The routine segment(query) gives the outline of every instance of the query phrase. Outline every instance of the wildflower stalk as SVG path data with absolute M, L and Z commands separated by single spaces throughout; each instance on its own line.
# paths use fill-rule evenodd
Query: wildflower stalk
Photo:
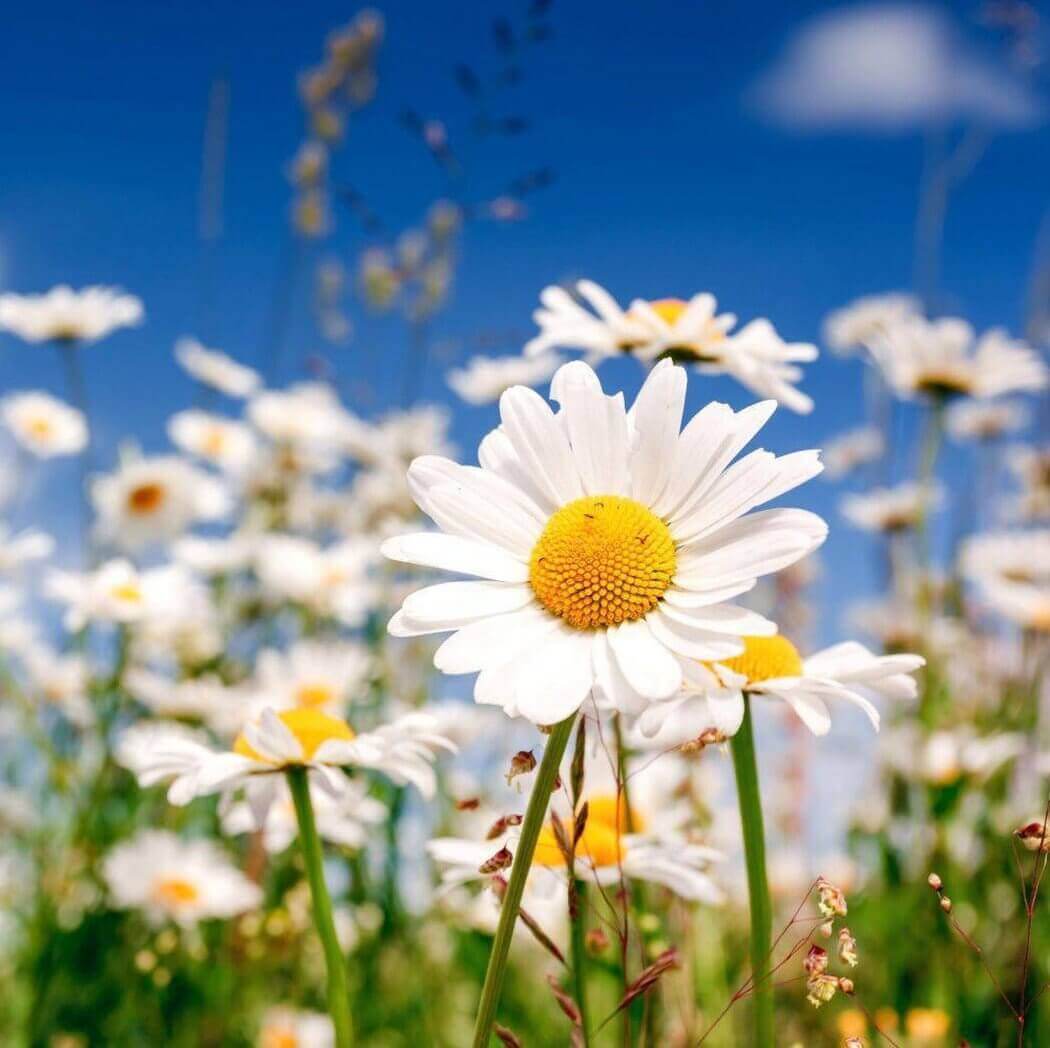
M 288 767 L 286 775 L 296 812 L 301 846 L 311 892 L 315 926 L 321 941 L 326 961 L 328 1006 L 335 1030 L 337 1048 L 351 1048 L 354 1043 L 345 962 L 336 934 L 331 903 L 324 877 L 322 849 L 315 822 L 306 769 L 301 767 Z
M 586 895 L 586 882 L 577 878 L 575 885 L 577 913 L 570 916 L 571 934 L 570 946 L 575 998 L 580 1014 L 580 1028 L 582 1045 L 586 1047 L 590 1044 L 589 1029 L 589 1010 L 587 998 L 587 956 L 585 942 L 586 922 L 585 918 L 587 902 Z
M 750 916 L 750 946 L 752 975 L 751 979 L 755 1030 L 754 1043 L 758 1048 L 774 1048 L 774 1031 L 773 988 L 769 972 L 772 949 L 772 910 L 766 875 L 764 830 L 750 703 L 747 699 L 741 729 L 730 739 L 743 835 L 748 881 Z
M 473 1048 L 487 1048 L 502 987 L 510 944 L 520 907 L 525 884 L 560 765 L 575 719 L 575 713 L 554 727 L 549 736 L 522 825 L 509 880 L 502 901 L 499 920 L 489 959 L 474 1028 Z

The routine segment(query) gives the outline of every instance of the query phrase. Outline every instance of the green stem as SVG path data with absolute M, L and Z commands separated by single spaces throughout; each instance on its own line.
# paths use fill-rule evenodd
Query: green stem
M 509 881 L 502 902 L 499 920 L 490 955 L 476 1019 L 472 1044 L 476 1048 L 487 1048 L 502 987 L 509 949 L 520 906 L 525 884 L 559 768 L 576 717 L 574 713 L 554 727 L 549 736 L 522 825 Z
M 576 879 L 575 884 L 577 908 L 575 918 L 571 920 L 571 936 L 570 945 L 575 997 L 581 1016 L 582 1043 L 585 1047 L 590 1045 L 590 1027 L 586 988 L 586 970 L 587 958 L 585 942 L 586 927 L 587 885 L 582 879 Z
M 929 568 L 932 550 L 929 521 L 934 484 L 936 480 L 936 468 L 944 431 L 944 399 L 938 396 L 931 403 L 927 412 L 918 467 L 918 483 L 920 487 L 922 502 L 916 528 L 919 564 L 922 569 Z M 924 588 L 920 599 L 923 611 L 929 611 L 929 595 L 926 591 L 928 580 L 923 581 Z
M 329 1010 L 335 1030 L 337 1048 L 353 1048 L 353 1034 L 345 962 L 335 931 L 331 902 L 324 878 L 322 846 L 316 828 L 306 769 L 301 766 L 287 768 L 286 775 L 296 812 L 301 846 L 311 892 L 315 925 L 325 954 L 327 973 L 327 997 Z
M 766 875 L 764 829 L 750 705 L 750 699 L 746 699 L 744 717 L 739 731 L 732 737 L 731 746 L 743 835 L 748 881 L 751 927 L 750 943 L 756 1048 L 774 1048 L 773 988 L 770 979 L 770 968 L 772 949 L 772 910 Z

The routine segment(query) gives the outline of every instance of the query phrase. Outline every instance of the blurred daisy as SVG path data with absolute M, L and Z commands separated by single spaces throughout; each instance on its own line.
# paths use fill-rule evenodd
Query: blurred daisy
M 1050 528 L 1036 530 L 997 532 L 973 536 L 965 541 L 960 554 L 960 567 L 964 576 L 976 589 L 979 597 L 992 611 L 1023 628 L 1050 632 Z
M 821 470 L 817 452 L 807 451 L 780 457 L 758 450 L 729 466 L 776 407 L 769 401 L 738 412 L 712 402 L 679 433 L 686 389 L 686 373 L 666 360 L 652 370 L 628 414 L 622 396 L 606 396 L 594 372 L 583 362 L 564 365 L 554 377 L 550 396 L 562 406 L 557 415 L 535 392 L 518 386 L 501 397 L 502 426 L 485 437 L 479 452 L 480 469 L 429 455 L 414 462 L 408 475 L 417 503 L 443 530 L 389 539 L 381 549 L 391 559 L 476 576 L 475 580 L 438 584 L 411 594 L 389 624 L 391 634 L 405 636 L 454 631 L 435 653 L 435 665 L 446 673 L 479 673 L 474 698 L 541 724 L 555 724 L 576 711 L 593 690 L 601 705 L 633 714 L 678 692 L 683 679 L 677 655 L 718 660 L 741 652 L 743 635 L 775 631 L 774 625 L 753 612 L 724 602 L 753 588 L 758 578 L 796 561 L 823 542 L 827 527 L 819 517 L 801 510 L 777 509 L 745 516 L 753 508 L 798 486 Z
M 433 796 L 436 782 L 432 764 L 438 750 L 453 748 L 447 740 L 435 734 L 430 719 L 420 714 L 409 714 L 371 732 L 357 735 L 345 720 L 303 707 L 278 713 L 265 709 L 257 720 L 246 725 L 230 751 L 219 752 L 180 733 L 157 732 L 130 740 L 124 747 L 124 762 L 134 767 L 141 786 L 151 786 L 169 780 L 168 801 L 183 806 L 199 796 L 229 792 L 243 785 L 258 826 L 262 826 L 282 780 L 280 776 L 289 767 L 306 767 L 314 784 L 335 798 L 343 797 L 350 781 L 341 769 L 349 765 L 379 771 L 397 783 L 412 783 L 427 797 Z
M 335 1048 L 335 1034 L 331 1018 L 324 1014 L 299 1010 L 283 1006 L 268 1009 L 263 1017 L 256 1048 Z
M 118 329 L 139 324 L 145 315 L 140 299 L 109 287 L 93 286 L 76 291 L 66 285 L 60 285 L 41 295 L 21 295 L 10 293 L 0 295 L 0 330 L 6 330 L 29 342 L 37 343 L 48 341 L 71 343 L 96 341 Z
M 89 695 L 89 689 L 91 677 L 90 667 L 85 657 L 78 654 L 61 654 L 44 645 L 34 644 L 24 654 L 23 661 L 32 691 L 46 703 L 59 709 L 75 726 L 86 727 L 94 722 L 94 714 Z
M 449 414 L 444 408 L 434 405 L 423 405 L 400 411 L 390 412 L 374 425 L 364 424 L 348 429 L 346 435 L 346 451 L 362 463 L 376 465 L 399 465 L 406 467 L 416 457 L 427 454 L 451 454 L 453 450 L 448 442 Z
M 842 355 L 864 348 L 869 348 L 887 333 L 889 329 L 903 320 L 920 315 L 919 303 L 915 297 L 902 293 L 892 292 L 861 297 L 828 315 L 824 324 L 824 340 L 831 349 Z
M 45 559 L 51 555 L 55 547 L 54 539 L 45 532 L 34 529 L 27 529 L 17 533 L 12 533 L 7 525 L 0 521 L 0 574 L 13 574 L 18 572 L 22 567 L 31 562 Z
M 176 343 L 175 354 L 178 363 L 196 380 L 229 396 L 242 399 L 250 396 L 261 386 L 261 378 L 256 371 L 235 361 L 222 352 L 207 348 L 195 339 L 183 338 Z
M 169 921 L 185 926 L 209 919 L 226 919 L 258 907 L 262 901 L 261 889 L 232 864 L 223 851 L 211 841 L 186 839 L 164 830 L 142 830 L 133 838 L 112 848 L 104 859 L 103 874 L 113 903 L 118 909 L 140 909 L 150 923 L 156 925 Z
M 822 452 L 822 461 L 825 467 L 825 475 L 828 479 L 837 480 L 848 475 L 858 468 L 879 460 L 884 453 L 885 442 L 881 432 L 873 426 L 866 426 L 842 433 L 825 443 Z
M 247 425 L 220 416 L 197 410 L 187 410 L 178 413 L 169 420 L 168 432 L 173 444 L 186 454 L 192 455 L 228 473 L 236 475 L 243 474 L 254 464 L 257 449 L 255 436 Z
M 909 778 L 914 777 L 933 785 L 948 786 L 967 776 L 982 780 L 994 774 L 1006 764 L 1022 754 L 1026 748 L 1024 736 L 1018 733 L 1005 733 L 981 737 L 977 736 L 972 728 L 962 727 L 957 729 L 936 731 L 923 738 L 918 738 L 911 732 L 899 730 L 884 749 L 885 762 Z
M 349 702 L 362 698 L 366 694 L 373 667 L 372 657 L 365 645 L 352 641 L 329 642 L 306 640 L 296 643 L 286 653 L 270 649 L 262 651 L 257 659 L 253 684 L 262 705 L 278 710 L 302 707 L 339 715 Z
M 987 401 L 966 399 L 955 402 L 949 408 L 946 415 L 946 426 L 949 433 L 958 440 L 972 440 L 983 441 L 992 440 L 1021 429 L 1028 423 L 1028 413 L 1024 405 L 1014 401 Z
M 215 676 L 194 677 L 176 681 L 165 675 L 141 666 L 133 666 L 126 671 L 123 682 L 128 693 L 159 717 L 199 719 L 207 723 L 220 723 L 233 712 L 227 709 L 233 702 L 246 708 L 243 695 L 238 695 L 239 702 L 232 699 L 231 689 Z
M 174 560 L 188 569 L 202 576 L 215 576 L 243 570 L 251 565 L 255 550 L 254 540 L 248 535 L 235 533 L 221 538 L 207 538 L 190 534 L 178 539 L 171 545 L 171 553 Z
M 875 488 L 865 493 L 846 496 L 840 501 L 840 511 L 843 517 L 856 527 L 866 531 L 889 533 L 895 533 L 915 527 L 922 519 L 925 514 L 939 508 L 943 501 L 943 491 L 936 485 L 927 487 L 912 483 L 904 483 L 892 488 Z
M 99 538 L 122 549 L 132 550 L 173 539 L 197 522 L 220 520 L 230 509 L 231 501 L 225 486 L 217 479 L 175 456 L 126 458 L 113 473 L 95 479 L 91 488 L 91 498 L 98 517 L 96 527 Z
M 1050 518 L 1050 447 L 1018 446 L 1011 448 L 1006 458 L 1006 464 L 1022 488 L 1016 500 L 1016 512 L 1020 519 L 1027 521 L 1038 521 Z
M 979 398 L 989 398 L 1013 392 L 1036 392 L 1046 387 L 1050 373 L 1038 354 L 1022 342 L 1011 339 L 1002 329 L 992 329 L 975 341 L 975 332 L 967 322 L 957 318 L 946 318 L 930 321 L 920 317 L 911 317 L 892 325 L 872 347 L 872 351 L 888 382 L 898 395 L 908 397 L 919 394 L 942 398 L 961 395 Z
M 18 444 L 38 457 L 45 458 L 76 454 L 83 450 L 88 440 L 88 429 L 83 413 L 45 392 L 33 391 L 13 394 L 4 398 L 0 407 L 5 424 Z
M 254 396 L 248 404 L 248 417 L 252 424 L 270 440 L 295 456 L 299 468 L 322 472 L 335 466 L 338 461 L 338 451 L 346 440 L 347 432 L 353 424 L 330 387 L 321 383 L 301 383 L 280 391 L 266 390 Z
M 727 735 L 735 734 L 743 720 L 745 698 L 760 695 L 783 700 L 815 735 L 824 735 L 830 730 L 831 720 L 826 701 L 847 701 L 859 707 L 878 731 L 880 718 L 871 698 L 902 700 L 916 697 L 917 685 L 911 674 L 926 663 L 921 656 L 906 654 L 876 656 L 859 643 L 850 641 L 834 645 L 804 659 L 784 635 L 747 637 L 745 651 L 739 656 L 714 663 L 683 661 L 684 693 L 670 702 L 654 704 L 643 714 L 638 724 L 644 734 L 655 734 L 672 717 L 676 730 L 689 731 L 680 741 L 696 737 L 709 726 Z
M 515 385 L 534 386 L 549 379 L 560 364 L 558 357 L 552 353 L 531 357 L 494 357 L 474 356 L 463 368 L 451 370 L 447 376 L 448 385 L 466 402 L 478 405 L 497 401 L 502 393 Z
M 72 632 L 80 631 L 88 622 L 128 623 L 143 617 L 146 599 L 141 575 L 128 560 L 110 560 L 91 572 L 71 572 L 54 570 L 45 578 L 44 595 L 67 606 L 64 618 L 65 628 Z

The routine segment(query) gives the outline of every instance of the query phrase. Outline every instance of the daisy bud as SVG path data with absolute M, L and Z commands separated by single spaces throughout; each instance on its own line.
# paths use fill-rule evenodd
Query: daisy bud
M 585 943 L 588 953 L 596 956 L 605 952 L 609 946 L 609 939 L 605 931 L 601 928 L 592 928 L 587 933 L 585 939 Z
M 483 875 L 489 875 L 509 867 L 513 860 L 513 854 L 505 847 L 503 847 L 483 863 L 479 868 L 479 872 Z
M 846 977 L 839 977 L 838 982 L 839 988 L 845 995 L 852 995 L 854 992 L 854 984 L 852 980 Z
M 1014 831 L 1015 835 L 1025 849 L 1032 852 L 1050 852 L 1050 830 L 1044 822 L 1032 822 Z
M 823 974 L 827 969 L 829 961 L 827 951 L 816 945 L 812 945 L 805 958 L 803 964 L 804 971 L 809 975 L 813 976 Z
M 943 887 L 942 879 L 935 872 L 930 872 L 928 879 L 928 883 L 931 889 L 939 893 Z
M 535 769 L 537 763 L 536 759 L 531 750 L 524 750 L 517 752 L 511 760 L 509 769 L 506 778 L 508 785 L 518 776 L 530 773 Z
M 940 899 L 940 908 L 946 913 L 951 913 L 953 906 L 951 899 L 945 896 Z
M 839 933 L 838 946 L 838 955 L 840 959 L 851 967 L 855 967 L 858 962 L 857 949 L 857 945 L 856 941 L 847 928 L 842 928 Z
M 844 893 L 838 888 L 822 877 L 817 880 L 816 888 L 819 894 L 818 907 L 823 916 L 829 918 L 837 916 L 845 916 L 847 912 L 847 905 Z
M 501 817 L 494 822 L 487 832 L 486 839 L 491 840 L 501 836 L 505 833 L 508 828 L 520 825 L 523 817 L 519 814 L 510 814 Z
M 806 1000 L 816 1008 L 832 1000 L 839 987 L 839 981 L 837 977 L 826 974 L 818 974 L 810 977 L 806 982 L 807 995 Z

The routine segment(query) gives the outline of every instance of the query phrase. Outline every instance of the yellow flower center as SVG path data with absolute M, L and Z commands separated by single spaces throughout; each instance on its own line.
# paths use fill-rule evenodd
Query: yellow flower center
M 588 816 L 584 831 L 576 847 L 576 856 L 580 861 L 598 868 L 618 865 L 622 860 L 624 849 L 622 837 L 628 830 L 628 818 L 622 795 L 619 799 L 614 795 L 599 795 L 588 799 Z M 541 830 L 532 864 L 551 868 L 561 868 L 567 864 L 552 826 L 549 822 Z M 644 829 L 640 816 L 632 809 L 629 818 L 635 833 Z M 571 840 L 573 821 L 564 817 L 561 821 L 567 838 Z
M 299 1040 L 293 1029 L 286 1027 L 272 1027 L 264 1031 L 261 1043 L 261 1048 L 298 1048 Z
M 207 431 L 202 442 L 202 449 L 205 455 L 213 457 L 219 457 L 225 449 L 226 443 L 226 435 L 222 427 L 213 424 Z
M 164 503 L 165 491 L 162 485 L 154 482 L 137 485 L 127 494 L 127 506 L 131 512 L 140 515 L 148 515 L 156 511 Z
M 922 1008 L 913 1008 L 908 1011 L 905 1018 L 905 1025 L 908 1035 L 913 1038 L 924 1040 L 939 1040 L 947 1035 L 951 1026 L 951 1020 L 948 1014 L 940 1009 Z
M 972 382 L 969 376 L 963 372 L 942 371 L 931 371 L 920 375 L 916 384 L 919 391 L 926 393 L 932 396 L 947 397 L 968 394 L 972 386 Z
M 333 688 L 321 683 L 304 683 L 297 688 L 294 699 L 299 707 L 316 708 L 332 704 L 335 700 L 335 693 Z
M 668 526 L 639 502 L 613 495 L 588 496 L 568 503 L 551 516 L 531 553 L 529 580 L 537 599 L 550 611 L 577 629 L 595 629 L 642 618 L 655 607 L 670 585 L 676 569 L 676 551 Z
M 37 416 L 30 419 L 27 424 L 28 431 L 34 436 L 41 439 L 47 439 L 52 435 L 53 427 L 51 420 L 43 416 Z
M 665 298 L 659 300 L 649 301 L 649 307 L 668 325 L 673 326 L 680 318 L 688 305 L 684 300 L 677 298 Z
M 720 665 L 746 677 L 749 683 L 756 683 L 775 678 L 801 676 L 803 672 L 802 660 L 797 650 L 791 642 L 781 635 L 767 636 L 749 636 L 744 638 L 745 650 L 741 655 L 721 661 Z
M 345 721 L 306 706 L 277 713 L 278 718 L 289 730 L 301 745 L 303 761 L 312 759 L 321 744 L 332 739 L 350 741 L 355 737 L 353 731 Z M 259 762 L 274 763 L 254 749 L 242 733 L 234 742 L 233 752 Z
M 199 897 L 199 890 L 194 884 L 184 879 L 176 877 L 170 877 L 159 880 L 154 887 L 153 894 L 157 901 L 171 908 L 177 908 L 196 901 Z
M 142 593 L 140 588 L 134 583 L 124 583 L 113 587 L 110 591 L 110 595 L 115 599 L 119 601 L 131 603 L 139 603 L 142 599 Z

